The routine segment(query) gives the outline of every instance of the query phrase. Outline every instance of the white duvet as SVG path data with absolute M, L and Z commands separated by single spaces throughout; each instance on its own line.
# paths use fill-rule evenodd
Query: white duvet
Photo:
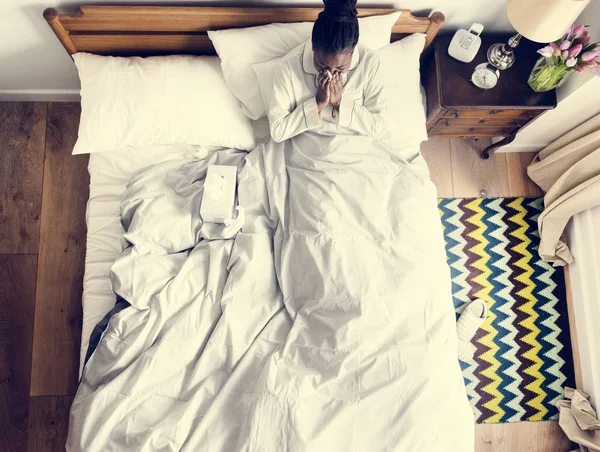
M 130 246 L 112 267 L 111 280 L 114 291 L 133 305 L 113 316 L 99 345 L 87 364 L 71 412 L 68 451 L 206 451 L 210 452 L 373 451 L 473 451 L 473 418 L 456 356 L 456 335 L 448 269 L 434 187 L 427 176 L 398 156 L 402 154 L 371 138 L 354 136 L 323 137 L 307 132 L 283 144 L 266 143 L 248 155 L 235 151 L 218 151 L 209 158 L 179 160 L 158 164 L 131 179 L 120 206 Z M 223 226 L 203 223 L 198 213 L 207 163 L 239 164 L 238 195 L 246 217 L 242 230 L 232 239 L 223 239 Z

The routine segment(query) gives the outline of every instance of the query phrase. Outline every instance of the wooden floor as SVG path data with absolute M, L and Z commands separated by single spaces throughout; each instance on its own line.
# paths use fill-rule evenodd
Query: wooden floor
M 81 301 L 86 232 L 85 211 L 88 194 L 87 156 L 70 156 L 76 138 L 80 111 L 79 104 L 0 102 L 0 424 L 0 451 L 25 451 L 38 452 L 63 450 L 67 432 L 69 408 L 77 387 L 79 350 L 82 318 Z
M 69 408 L 76 390 L 82 316 L 81 301 L 86 232 L 85 211 L 88 194 L 87 156 L 71 156 L 79 119 L 79 104 L 49 103 L 0 103 L 0 447 L 0 451 L 25 451 L 38 452 L 63 450 L 67 432 Z M 497 154 L 487 161 L 480 160 L 476 152 L 488 143 L 465 140 L 433 139 L 423 145 L 423 152 L 441 197 L 516 196 L 538 196 L 540 190 L 526 178 L 525 168 L 533 156 L 529 154 Z M 555 422 L 479 425 L 476 429 L 477 452 L 560 452 L 570 450 L 570 445 Z
M 459 198 L 480 197 L 543 196 L 541 189 L 530 180 L 526 173 L 526 168 L 534 157 L 534 153 L 497 153 L 488 160 L 484 160 L 478 157 L 480 151 L 490 144 L 490 140 L 471 140 L 432 138 L 422 144 L 422 152 L 430 169 L 431 177 L 437 188 L 439 197 L 455 197 Z
M 484 140 L 465 140 L 434 138 L 422 144 L 422 152 L 430 169 L 431 177 L 437 188 L 439 197 L 477 197 L 542 196 L 543 192 L 527 177 L 526 168 L 534 157 L 535 153 L 498 153 L 488 160 L 483 160 L 478 157 L 479 152 L 491 142 Z M 564 435 L 557 422 L 528 422 L 505 424 L 476 425 L 476 452 L 567 452 L 575 448 Z

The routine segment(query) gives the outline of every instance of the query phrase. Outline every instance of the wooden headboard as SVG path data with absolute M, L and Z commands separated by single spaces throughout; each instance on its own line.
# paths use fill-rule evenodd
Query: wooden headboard
M 59 14 L 53 7 L 44 10 L 44 17 L 68 53 L 72 54 L 81 51 L 104 55 L 141 56 L 176 54 L 215 55 L 215 50 L 206 32 L 212 30 L 247 27 L 275 23 L 314 21 L 322 9 L 311 7 L 248 7 L 126 6 L 81 6 L 80 11 L 74 14 Z M 392 30 L 392 42 L 414 32 L 427 33 L 426 48 L 431 43 L 445 19 L 443 13 L 435 12 L 429 17 L 415 17 L 407 10 L 368 8 L 358 8 L 359 17 L 387 14 L 397 11 L 403 12 Z

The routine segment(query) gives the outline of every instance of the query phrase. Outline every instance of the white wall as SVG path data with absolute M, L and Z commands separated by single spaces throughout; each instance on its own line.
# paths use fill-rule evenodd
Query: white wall
M 512 144 L 500 148 L 499 152 L 537 152 L 564 134 L 590 118 L 600 113 L 600 77 L 591 77 L 575 90 L 562 98 L 555 109 L 546 112 L 518 133 L 516 139 Z
M 577 341 L 582 380 L 580 389 L 589 394 L 592 405 L 598 408 L 600 403 L 600 343 L 597 330 L 600 319 L 600 282 L 598 278 L 600 271 L 600 240 L 598 240 L 598 231 L 600 227 L 600 206 L 575 214 L 569 224 L 567 230 L 568 243 L 574 258 L 574 263 L 570 264 L 569 268 L 575 325 L 575 334 Z
M 86 0 L 0 0 L 0 73 L 0 98 L 7 99 L 28 97 L 33 98 L 49 98 L 49 93 L 59 94 L 79 89 L 79 83 L 74 64 L 62 47 L 42 17 L 43 10 L 47 7 L 54 7 L 60 12 L 74 12 L 79 5 L 87 3 Z M 502 30 L 511 29 L 506 14 L 506 0 L 419 0 L 395 1 L 359 0 L 359 6 L 385 6 L 409 9 L 416 13 L 428 14 L 431 10 L 440 10 L 446 15 L 448 28 L 468 27 L 472 22 L 481 21 L 488 30 Z M 148 0 L 129 1 L 119 0 L 88 1 L 92 4 L 162 4 L 209 3 L 213 5 L 225 5 L 233 2 L 225 1 L 193 1 L 179 0 L 175 2 Z M 236 1 L 236 5 L 275 4 L 309 6 L 322 6 L 321 0 L 310 0 L 250 1 Z

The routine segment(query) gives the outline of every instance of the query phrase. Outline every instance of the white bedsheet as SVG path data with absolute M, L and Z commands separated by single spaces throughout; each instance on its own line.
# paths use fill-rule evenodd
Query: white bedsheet
M 80 376 L 82 371 L 91 333 L 95 326 L 115 304 L 115 296 L 110 288 L 108 278 L 110 267 L 125 247 L 124 234 L 119 215 L 119 203 L 125 187 L 132 174 L 141 169 L 157 163 L 179 158 L 186 155 L 202 155 L 211 150 L 196 146 L 186 146 L 176 145 L 141 149 L 133 148 L 123 151 L 91 154 L 88 167 L 90 174 L 90 197 L 87 210 L 87 239 L 84 282 L 82 339 L 80 353 Z M 269 125 L 267 117 L 253 121 L 254 138 L 258 144 L 269 137 Z M 413 161 L 416 156 L 415 149 L 419 149 L 419 142 L 405 147 L 401 154 L 408 161 Z M 423 107 L 426 112 L 426 93 L 421 85 Z M 421 159 L 413 163 L 425 167 L 425 163 Z
M 87 208 L 87 238 L 83 297 L 83 316 L 82 337 L 80 353 L 80 376 L 82 371 L 91 333 L 95 326 L 115 304 L 115 296 L 110 287 L 108 278 L 110 267 L 126 246 L 123 236 L 124 232 L 120 222 L 119 204 L 126 185 L 132 174 L 139 170 L 157 163 L 193 155 L 201 156 L 213 150 L 196 146 L 185 146 L 177 145 L 141 149 L 137 148 L 112 152 L 91 154 L 88 167 L 90 175 L 90 197 Z M 422 167 L 423 172 L 427 170 L 423 159 L 415 159 L 419 144 L 415 143 L 408 146 L 400 153 L 404 159 Z M 253 122 L 256 140 L 260 142 L 268 136 L 269 131 L 266 117 Z
M 216 233 L 198 217 L 202 177 L 207 162 L 190 160 L 156 167 L 136 178 L 123 202 L 129 227 L 128 236 L 137 247 L 128 250 L 113 267 L 113 287 L 133 305 L 114 317 L 86 370 L 71 411 L 68 450 L 105 451 L 117 450 L 304 451 L 473 451 L 473 419 L 456 356 L 456 336 L 449 278 L 434 187 L 420 163 L 408 163 L 389 147 L 365 137 L 321 137 L 305 134 L 283 145 L 261 147 L 248 156 L 239 175 L 239 196 L 247 214 L 242 232 L 234 240 L 218 240 Z M 164 207 L 172 213 L 165 222 Z
M 80 375 L 89 343 L 90 335 L 95 326 L 115 304 L 115 296 L 110 287 L 109 280 L 110 267 L 125 248 L 124 232 L 120 220 L 120 201 L 126 185 L 132 174 L 144 168 L 162 162 L 187 156 L 201 156 L 212 150 L 198 146 L 183 146 L 179 145 L 148 148 L 133 148 L 116 152 L 91 153 L 88 168 L 90 175 L 90 197 L 87 207 L 87 238 L 83 297 L 83 316 L 82 339 L 80 354 Z

